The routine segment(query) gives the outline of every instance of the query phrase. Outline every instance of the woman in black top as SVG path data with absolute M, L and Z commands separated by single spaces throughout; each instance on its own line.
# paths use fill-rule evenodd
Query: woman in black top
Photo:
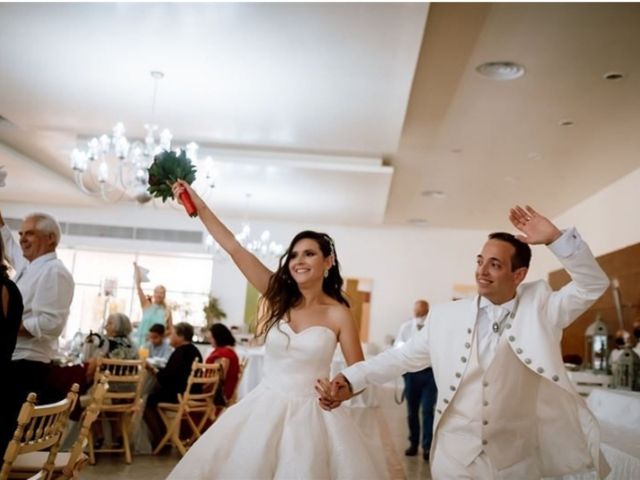
M 2 240 L 0 240 L 0 365 L 0 372 L 7 372 L 11 366 L 11 360 L 16 344 L 18 331 L 21 324 L 23 311 L 23 303 L 21 294 L 16 284 L 8 277 L 8 268 L 4 262 L 4 246 Z M 0 411 L 5 413 L 0 416 L 0 455 L 2 455 L 14 431 L 17 412 L 13 412 L 14 404 L 10 395 L 0 395 Z

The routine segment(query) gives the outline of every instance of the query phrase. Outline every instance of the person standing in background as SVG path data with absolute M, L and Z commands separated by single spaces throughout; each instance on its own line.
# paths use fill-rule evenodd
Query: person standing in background
M 19 247 L 0 213 L 0 232 L 6 248 L 6 257 L 16 272 L 14 280 L 23 298 L 24 308 L 11 363 L 11 408 L 6 414 L 15 423 L 20 407 L 30 392 L 35 392 L 38 396 L 38 401 L 44 403 L 51 399 L 46 398 L 46 387 L 51 368 L 51 362 L 58 350 L 58 338 L 64 330 L 69 314 L 74 291 L 74 282 L 70 273 L 61 261 L 57 258 L 56 251 L 61 235 L 60 227 L 54 218 L 45 213 L 32 213 L 25 218 L 19 232 Z
M 151 300 L 146 296 L 141 286 L 141 275 L 137 263 L 134 262 L 134 279 L 142 310 L 142 317 L 136 333 L 135 339 L 137 346 L 142 346 L 146 343 L 147 336 L 152 325 L 156 324 L 160 324 L 165 327 L 167 336 L 171 333 L 172 327 L 172 320 L 171 311 L 166 304 L 165 300 L 166 294 L 166 288 L 161 285 L 155 286 Z
M 415 456 L 418 452 L 418 447 L 421 442 L 424 460 L 429 462 L 429 456 L 432 440 L 432 432 L 434 416 L 434 410 L 437 397 L 437 389 L 432 368 L 429 367 L 418 371 L 405 373 L 403 376 L 405 384 L 405 397 L 407 404 L 407 418 L 409 430 L 409 437 L 410 445 L 405 451 L 406 456 Z M 422 299 L 415 302 L 414 307 L 414 317 L 402 324 L 394 344 L 394 348 L 400 347 L 406 343 L 424 327 L 429 310 L 429 303 Z M 421 427 L 420 422 L 420 409 L 422 409 L 422 441 L 420 442 Z

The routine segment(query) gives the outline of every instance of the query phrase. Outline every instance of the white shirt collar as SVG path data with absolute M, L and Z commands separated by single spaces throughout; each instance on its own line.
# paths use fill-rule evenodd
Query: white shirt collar
M 35 259 L 31 262 L 30 261 L 29 266 L 42 264 L 53 259 L 57 258 L 56 252 L 54 251 L 40 256 Z
M 500 305 L 499 306 L 505 309 L 510 313 L 513 311 L 515 304 L 516 300 L 515 296 L 514 298 Z M 492 306 L 495 306 L 491 301 L 486 298 L 481 296 L 480 299 L 480 309 Z
M 426 321 L 426 316 L 424 317 L 413 317 L 413 321 L 414 325 L 423 325 Z

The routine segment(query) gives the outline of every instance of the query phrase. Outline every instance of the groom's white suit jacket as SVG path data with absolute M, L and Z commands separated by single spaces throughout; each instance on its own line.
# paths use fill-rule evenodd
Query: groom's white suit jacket
M 608 471 L 608 466 L 599 453 L 599 430 L 597 422 L 567 376 L 561 355 L 560 342 L 563 330 L 601 296 L 609 285 L 609 280 L 575 230 L 571 229 L 562 235 L 571 235 L 574 245 L 569 256 L 559 259 L 572 278 L 571 282 L 555 293 L 544 280 L 519 285 L 517 293 L 518 306 L 513 317 L 507 319 L 494 359 L 486 372 L 478 367 L 475 332 L 478 314 L 478 298 L 455 301 L 433 307 L 421 332 L 401 348 L 391 349 L 365 362 L 357 363 L 342 372 L 351 383 L 354 391 L 359 391 L 369 383 L 384 383 L 408 371 L 417 371 L 432 365 L 439 391 L 434 422 L 434 442 L 432 446 L 432 461 L 441 448 L 464 465 L 468 465 L 480 454 L 486 454 L 498 471 L 525 461 L 533 460 L 542 476 L 554 476 L 594 469 L 603 477 Z

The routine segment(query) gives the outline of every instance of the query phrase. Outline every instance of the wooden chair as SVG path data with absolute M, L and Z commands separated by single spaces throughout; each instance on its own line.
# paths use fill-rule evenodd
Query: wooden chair
M 55 459 L 52 478 L 59 480 L 79 479 L 79 473 L 89 459 L 83 452 L 91 426 L 97 417 L 108 387 L 108 372 L 102 375 L 99 383 L 92 388 L 91 401 L 82 416 L 80 433 L 69 452 L 59 452 Z M 40 469 L 46 460 L 46 452 L 32 452 L 19 455 L 13 464 L 11 477 L 15 472 L 17 477 L 33 479 L 27 475 L 32 475 Z M 40 470 L 43 479 L 47 479 L 46 472 Z
M 104 358 L 99 358 L 97 364 L 94 385 L 98 384 L 103 373 L 109 372 L 109 388 L 99 409 L 98 419 L 102 419 L 115 424 L 122 435 L 122 448 L 95 448 L 93 429 L 89 429 L 88 440 L 89 464 L 95 464 L 95 453 L 124 453 L 126 463 L 131 464 L 132 458 L 130 439 L 130 429 L 132 416 L 140 408 L 142 387 L 144 378 L 144 360 L 120 360 Z
M 214 397 L 221 375 L 221 365 L 200 363 L 196 360 L 192 365 L 192 369 L 184 393 L 178 395 L 178 403 L 159 403 L 157 407 L 160 416 L 165 424 L 167 431 L 153 453 L 156 454 L 170 441 L 174 444 L 181 454 L 185 454 L 189 445 L 201 436 L 203 427 L 215 412 Z M 192 435 L 184 442 L 180 437 L 180 430 L 184 419 L 191 429 Z M 201 416 L 197 424 L 192 417 L 195 412 Z
M 12 472 L 14 463 L 19 455 L 48 450 L 48 454 L 42 457 L 43 463 L 38 466 L 44 473 L 44 478 L 49 479 L 52 475 L 56 458 L 70 411 L 74 407 L 78 397 L 79 385 L 75 383 L 66 398 L 56 403 L 41 405 L 36 405 L 37 396 L 34 392 L 29 394 L 19 413 L 15 433 L 6 450 L 0 475 L 0 480 L 6 480 Z

